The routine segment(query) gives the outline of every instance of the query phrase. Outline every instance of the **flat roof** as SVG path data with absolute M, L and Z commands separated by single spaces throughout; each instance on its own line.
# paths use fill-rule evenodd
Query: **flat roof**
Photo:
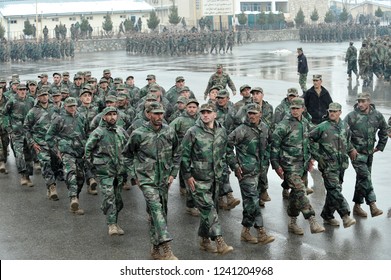
M 44 1 L 25 1 L 3 2 L 0 6 L 0 12 L 3 17 L 35 16 L 36 14 L 41 15 L 54 15 L 87 14 L 96 14 L 117 13 L 121 12 L 125 13 L 134 12 L 149 12 L 155 9 L 143 0 L 102 0 L 104 1 L 96 0 L 86 0 L 82 1 L 74 0 L 63 0 L 62 2 Z

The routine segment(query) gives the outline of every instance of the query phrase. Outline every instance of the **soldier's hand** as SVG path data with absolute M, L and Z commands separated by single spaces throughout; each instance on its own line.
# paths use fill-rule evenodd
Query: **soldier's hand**
M 275 170 L 278 176 L 282 179 L 284 179 L 284 172 L 282 168 L 280 167 L 279 167 L 276 169 Z
M 242 174 L 243 174 L 241 167 L 237 167 L 235 170 L 235 176 L 239 179 L 237 180 L 241 180 L 243 178 Z
M 309 162 L 308 166 L 307 171 L 310 172 L 314 169 L 314 161 L 312 158 Z
M 168 187 L 170 187 L 174 179 L 174 177 L 173 176 L 169 176 L 168 181 Z
M 349 156 L 352 161 L 356 160 L 356 159 L 358 155 L 358 153 L 356 149 L 353 149 L 349 154 Z
M 192 192 L 196 191 L 195 190 L 195 179 L 192 177 L 190 177 L 190 178 L 186 180 L 186 182 Z
M 32 146 L 34 150 L 37 154 L 41 151 L 41 148 L 39 144 L 35 143 L 32 145 Z
M 234 94 L 232 95 L 236 95 L 236 91 L 231 92 Z

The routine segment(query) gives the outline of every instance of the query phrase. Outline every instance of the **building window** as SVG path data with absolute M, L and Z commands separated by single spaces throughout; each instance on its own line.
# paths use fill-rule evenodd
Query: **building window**
M 241 2 L 241 11 L 252 11 L 250 12 L 256 11 L 260 12 L 261 10 L 261 3 L 259 2 Z
M 125 15 L 120 15 L 120 18 L 125 18 L 126 20 L 127 16 Z
M 93 16 L 87 16 L 86 19 L 89 20 L 93 20 Z
M 59 18 L 52 18 L 52 21 L 54 21 L 58 22 L 59 20 Z
M 70 16 L 69 21 L 76 21 L 76 17 L 71 17 Z

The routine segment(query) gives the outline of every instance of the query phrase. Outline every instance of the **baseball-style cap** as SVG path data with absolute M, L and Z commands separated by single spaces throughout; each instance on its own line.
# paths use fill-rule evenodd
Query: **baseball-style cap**
M 313 75 L 313 80 L 322 80 L 322 75 L 316 74 L 317 75 Z
M 28 85 L 33 85 L 37 86 L 37 82 L 32 80 L 28 82 Z
M 19 84 L 17 88 L 18 90 L 21 89 L 27 89 L 26 84 L 22 83 L 23 84 Z
M 49 95 L 49 92 L 45 90 L 39 90 L 37 93 L 37 97 L 45 95 Z
M 55 91 L 51 93 L 52 98 L 54 96 L 61 96 L 61 92 L 59 91 Z
M 299 96 L 298 91 L 296 88 L 289 88 L 287 91 L 287 96 L 294 96 L 298 97 Z
M 146 95 L 146 101 L 157 101 L 157 96 L 154 94 L 150 93 Z
M 84 94 L 88 93 L 88 94 L 92 95 L 92 92 L 88 89 L 84 88 L 86 89 L 82 89 L 84 90 L 80 91 L 79 96 L 80 97 Z
M 216 106 L 212 103 L 205 103 L 207 104 L 202 104 L 200 108 L 200 112 L 205 111 L 216 112 Z
M 223 89 L 221 89 L 217 94 L 216 98 L 217 96 L 217 98 L 220 97 L 222 98 L 229 97 L 229 92 L 227 90 Z
M 117 108 L 112 106 L 108 106 L 110 107 L 106 107 L 102 112 L 103 115 L 105 115 L 109 113 L 110 112 L 118 112 Z
M 362 92 L 364 93 L 359 93 L 357 97 L 357 100 L 369 100 L 371 97 L 370 93 L 366 92 Z
M 298 51 L 303 51 L 302 47 L 298 47 L 297 50 Z
M 48 77 L 48 74 L 47 73 L 43 73 L 39 75 L 38 74 L 38 78 Z
M 181 81 L 185 81 L 184 77 L 183 76 L 179 76 L 175 78 L 177 79 L 174 81 L 178 82 Z
M 253 103 L 249 103 L 251 104 L 246 105 L 246 109 L 247 113 L 258 113 L 262 112 L 262 108 L 259 104 Z
M 154 101 L 150 103 L 149 104 L 147 110 L 147 112 L 154 113 L 164 113 L 165 111 L 163 105 L 161 103 Z
M 110 69 L 104 69 L 103 72 L 103 74 L 110 74 L 111 73 Z
M 117 77 L 115 78 L 114 79 L 114 84 L 118 84 L 123 82 L 122 78 Z
M 60 93 L 64 93 L 69 94 L 69 89 L 67 87 L 63 87 L 60 89 Z
M 250 93 L 257 92 L 255 91 L 263 93 L 263 89 L 260 87 L 255 87 L 251 89 Z
M 223 87 L 220 85 L 215 85 L 210 88 L 209 92 L 213 90 L 218 90 L 218 91 L 222 89 Z
M 62 73 L 62 76 L 70 76 L 69 72 L 66 71 Z
M 304 106 L 304 99 L 299 97 L 294 98 L 292 100 L 292 104 L 291 102 L 290 108 L 303 108 Z
M 81 75 L 77 73 L 78 74 L 75 74 L 73 79 L 75 80 L 79 79 L 82 79 L 82 76 Z
M 340 111 L 342 108 L 341 104 L 334 102 L 332 103 L 330 103 L 329 106 L 328 111 Z
M 180 93 L 184 91 L 190 91 L 189 87 L 185 86 L 183 87 L 179 90 L 179 94 Z
M 64 104 L 66 106 L 77 106 L 77 102 L 75 98 L 71 97 L 69 97 L 65 99 Z
M 244 90 L 246 88 L 252 89 L 250 88 L 252 87 L 247 84 L 245 84 L 240 87 L 240 92 Z
M 223 65 L 221 64 L 217 64 L 216 67 L 216 69 L 223 68 Z
M 85 71 L 85 76 L 91 76 L 92 75 L 91 71 Z
M 18 80 L 13 80 L 11 84 L 12 85 L 16 84 L 20 84 L 20 81 Z
M 133 79 L 134 79 L 134 76 L 131 75 L 127 77 L 126 80 Z
M 180 103 L 187 104 L 188 99 L 187 98 L 183 96 L 179 96 L 177 100 L 177 103 Z
M 151 85 L 149 88 L 149 91 L 152 92 L 162 91 L 161 90 L 161 89 L 159 85 L 157 84 L 153 84 L 155 85 Z
M 123 101 L 127 99 L 128 97 L 128 95 L 124 93 L 122 93 L 117 96 L 117 101 Z
M 117 101 L 117 97 L 113 95 L 110 95 L 105 98 L 105 102 L 116 102 Z
M 116 88 L 116 90 L 125 90 L 126 88 L 124 84 L 119 84 Z
M 61 78 L 61 73 L 57 72 L 55 72 L 51 75 L 54 77 L 55 75 L 59 75 Z
M 7 83 L 7 80 L 4 78 L 0 78 L 0 83 Z
M 193 99 L 188 99 L 188 102 L 187 100 L 186 106 L 192 103 L 197 104 L 198 107 L 199 105 L 199 103 L 196 99 L 192 98 Z
M 99 82 L 99 84 L 104 83 L 108 83 L 108 80 L 104 78 L 101 78 Z
M 97 79 L 95 77 L 91 77 L 88 79 L 88 83 L 93 83 L 97 82 Z
M 156 76 L 152 74 L 151 74 L 147 75 L 146 81 L 147 80 L 152 80 L 152 79 L 156 80 Z

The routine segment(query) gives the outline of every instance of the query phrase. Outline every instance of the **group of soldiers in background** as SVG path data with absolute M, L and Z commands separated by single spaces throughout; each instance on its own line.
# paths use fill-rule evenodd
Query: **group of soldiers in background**
M 374 38 L 377 32 L 377 27 L 373 25 L 347 24 L 331 24 L 324 23 L 316 25 L 306 25 L 300 28 L 299 32 L 300 42 L 334 42 L 353 41 L 360 40 L 366 38 Z
M 195 30 L 189 30 L 176 33 L 172 32 L 152 33 L 134 33 L 126 38 L 126 52 L 132 54 L 161 55 L 165 56 L 167 55 L 174 56 L 190 54 L 204 54 L 209 53 L 218 54 L 231 53 L 234 45 L 243 45 L 243 31 L 239 31 L 235 32 L 231 31 L 203 31 L 199 32 Z M 250 34 L 248 31 L 245 39 L 247 42 L 251 40 Z

